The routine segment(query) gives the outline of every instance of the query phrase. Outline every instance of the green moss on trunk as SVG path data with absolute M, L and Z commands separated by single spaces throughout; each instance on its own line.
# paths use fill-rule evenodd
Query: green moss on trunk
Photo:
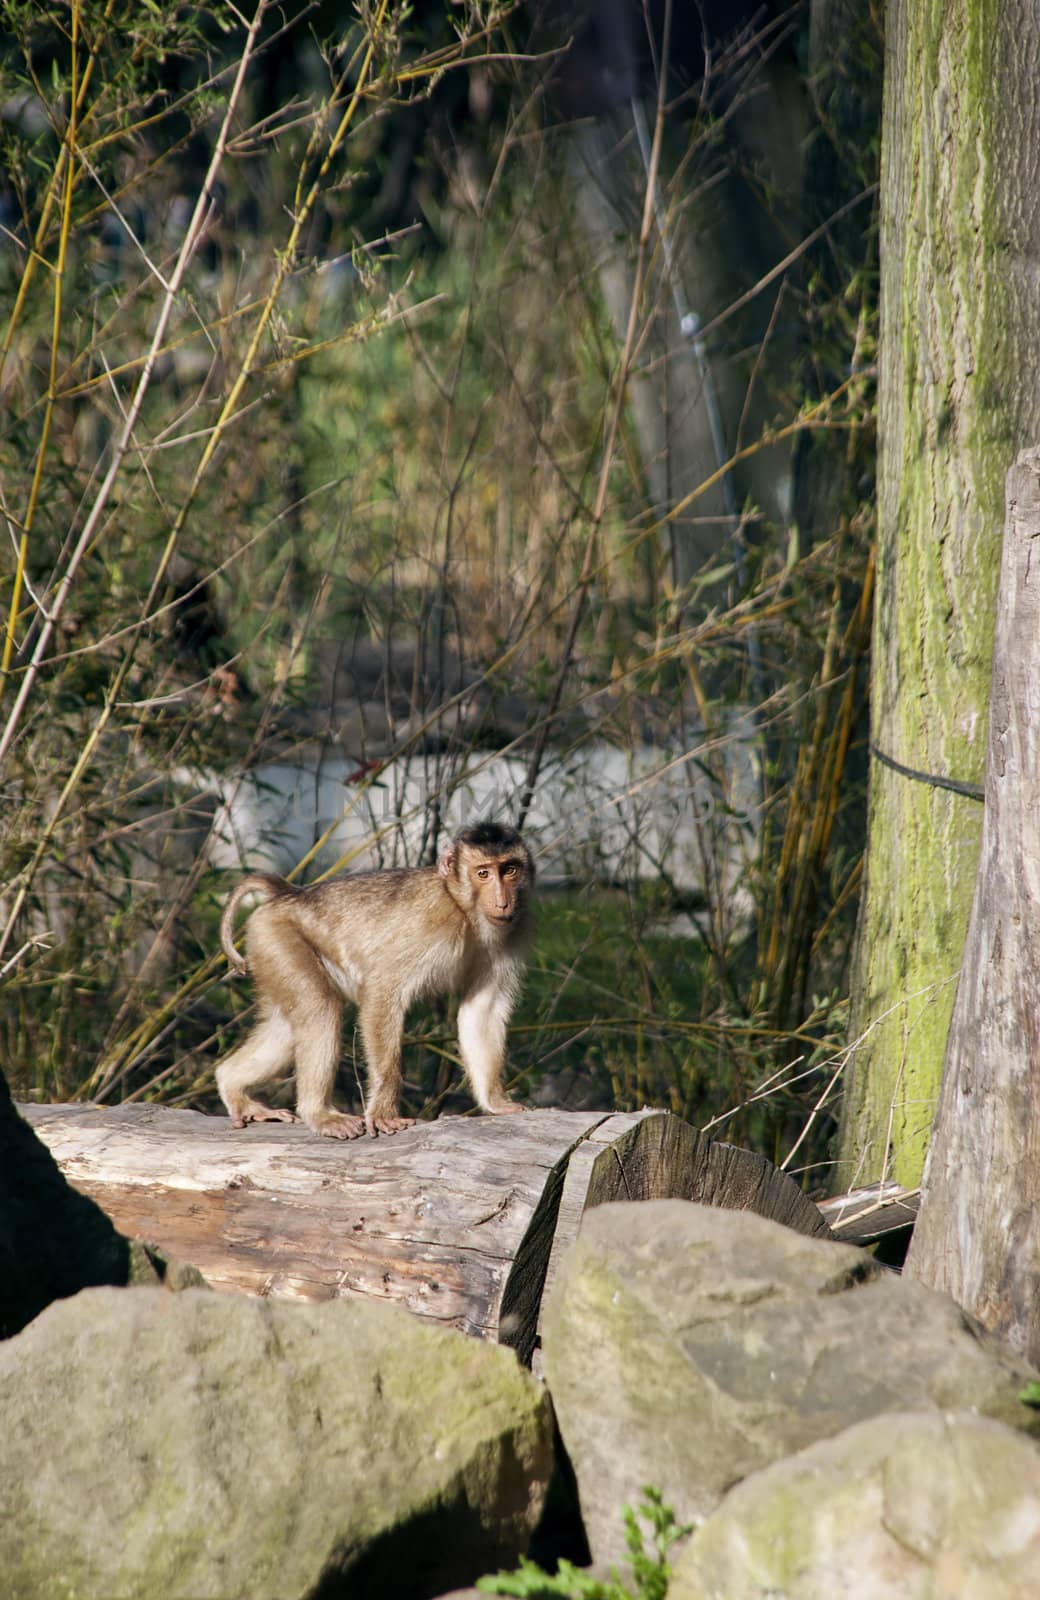
M 878 585 L 874 635 L 872 737 L 879 748 L 910 767 L 978 784 L 983 775 L 995 598 L 1002 537 L 1004 475 L 1018 449 L 1040 435 L 1040 406 L 1035 378 L 1040 351 L 1040 304 L 1028 281 L 1040 258 L 1040 221 L 1032 189 L 1040 129 L 1034 104 L 1040 21 L 1025 0 L 893 0 L 888 10 L 882 180 L 882 303 Z M 982 812 L 978 803 L 902 776 L 873 762 L 868 860 L 853 997 L 853 1038 L 862 1037 L 847 1086 L 841 1145 L 840 1183 L 869 1182 L 886 1172 L 911 1186 L 920 1176 L 937 1095 L 978 856 Z

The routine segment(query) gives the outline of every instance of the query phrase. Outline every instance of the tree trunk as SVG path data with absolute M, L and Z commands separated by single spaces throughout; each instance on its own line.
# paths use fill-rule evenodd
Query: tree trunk
M 1040 1364 L 1040 1297 L 1037 1293 L 1037 1263 L 1040 1259 L 1040 864 L 1040 596 L 1040 450 L 1024 451 L 1008 477 L 1008 511 L 995 638 L 982 848 L 937 1117 L 922 1189 L 921 1211 L 906 1267 L 916 1278 L 946 1292 L 1033 1364 Z
M 656 279 L 648 288 L 643 314 L 651 324 L 639 366 L 628 386 L 628 396 L 653 516 L 658 519 L 714 473 L 720 463 L 712 431 L 708 392 L 692 340 L 681 331 L 669 284 Z M 579 124 L 570 137 L 570 169 L 577 217 L 592 250 L 600 287 L 620 345 L 624 343 L 635 281 L 632 241 L 637 235 L 645 178 L 631 154 L 622 155 L 624 138 L 633 140 L 631 114 L 622 111 L 610 118 Z M 681 590 L 709 561 L 719 562 L 725 555 L 736 525 L 723 480 L 704 492 L 692 506 L 689 517 L 665 525 L 662 542 L 669 555 L 672 585 Z M 718 380 L 709 369 L 707 382 L 714 387 Z M 729 448 L 724 446 L 722 460 L 728 459 Z
M 669 118 L 657 188 L 656 231 L 643 297 L 639 360 L 627 394 L 654 518 L 667 515 L 775 418 L 776 390 L 782 390 L 800 353 L 800 330 L 794 318 L 783 318 L 753 362 L 745 355 L 765 334 L 777 289 L 758 297 L 705 344 L 694 334 L 694 325 L 708 325 L 786 253 L 802 222 L 798 213 L 807 118 L 803 83 L 792 62 L 781 52 L 765 54 L 751 81 L 734 90 L 739 99 L 716 129 L 717 143 L 700 132 L 701 147 L 692 162 L 683 118 Z M 648 146 L 653 134 L 656 105 L 631 99 L 608 115 L 576 124 L 569 134 L 569 170 L 577 220 L 591 249 L 601 290 L 620 344 L 624 342 L 635 283 L 634 245 L 645 196 L 646 172 L 639 153 L 639 117 Z M 739 508 L 749 499 L 772 521 L 784 524 L 789 515 L 793 445 L 787 441 L 765 447 L 702 493 L 661 530 L 675 589 L 683 591 L 702 570 L 733 558 L 735 538 L 743 539 Z M 763 182 L 748 185 L 736 174 L 753 170 Z M 676 168 L 683 174 L 678 198 L 669 175 Z M 726 45 L 723 37 L 715 42 L 726 75 Z M 709 72 L 708 93 L 719 93 Z
M 1040 433 L 1040 180 L 1040 17 L 1034 0 L 890 0 L 887 25 L 883 134 L 879 542 L 872 677 L 872 741 L 877 750 L 920 772 L 976 783 L 981 781 L 1006 463 Z M 839 1174 L 843 1187 L 889 1176 L 910 1187 L 919 1180 L 939 1084 L 977 861 L 983 813 L 976 801 L 893 771 L 875 757 L 871 766 L 867 873 L 853 986 L 852 1037 L 860 1040 L 846 1088 Z
M 19 1108 L 72 1184 L 100 1205 L 120 1230 L 198 1268 L 213 1287 L 310 1300 L 355 1296 L 395 1301 L 422 1317 L 513 1346 L 525 1361 L 532 1359 L 549 1265 L 573 1240 L 585 1208 L 611 1200 L 680 1197 L 737 1209 L 753 1209 L 806 1233 L 829 1234 L 821 1214 L 790 1179 L 757 1155 L 712 1142 L 669 1113 L 533 1112 L 509 1118 L 442 1118 L 393 1137 L 342 1144 L 317 1138 L 302 1126 L 266 1125 L 235 1133 L 226 1119 L 146 1105 L 110 1108 L 57 1106 Z

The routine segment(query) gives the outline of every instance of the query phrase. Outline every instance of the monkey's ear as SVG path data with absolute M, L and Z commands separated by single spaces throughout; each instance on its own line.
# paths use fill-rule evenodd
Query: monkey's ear
M 444 878 L 453 877 L 455 870 L 455 848 L 453 844 L 445 848 L 438 861 L 438 872 Z

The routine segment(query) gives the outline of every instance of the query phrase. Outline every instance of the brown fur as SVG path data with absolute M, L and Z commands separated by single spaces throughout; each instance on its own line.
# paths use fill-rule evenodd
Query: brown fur
M 416 1000 L 440 993 L 459 994 L 458 1035 L 461 1056 L 474 1096 L 483 1110 L 498 1114 L 521 1109 L 508 1099 L 503 1084 L 507 1025 L 522 979 L 529 928 L 528 902 L 535 871 L 528 850 L 515 830 L 483 823 L 462 831 L 434 868 L 347 875 L 302 890 L 271 874 L 254 874 L 237 886 L 222 913 L 221 947 L 237 970 L 249 970 L 257 987 L 260 1018 L 248 1038 L 217 1067 L 217 1087 L 235 1128 L 259 1120 L 295 1120 L 290 1112 L 274 1110 L 247 1092 L 281 1075 L 296 1060 L 297 1115 L 318 1133 L 340 1138 L 395 1132 L 412 1122 L 400 1116 L 402 1037 L 407 1010 Z M 336 1110 L 331 1099 L 338 1059 L 344 1001 L 355 1002 L 369 1076 L 364 1119 Z M 233 916 L 242 899 L 252 892 L 266 899 L 248 920 L 244 961 L 232 944 Z

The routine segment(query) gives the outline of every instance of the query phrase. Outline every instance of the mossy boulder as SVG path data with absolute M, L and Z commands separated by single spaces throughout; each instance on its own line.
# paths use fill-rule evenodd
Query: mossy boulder
M 837 1600 L 970 1600 L 1034 1600 L 1040 1590 L 1040 1453 L 1030 1441 L 1003 1425 L 968 1413 L 896 1413 L 866 1421 L 753 1475 L 735 1488 L 692 1538 L 679 1558 L 668 1592 L 669 1600 Z
M 562 1264 L 543 1319 L 544 1366 L 565 1447 L 574 1467 L 589 1545 L 596 1562 L 625 1560 L 621 1507 L 636 1504 L 644 1484 L 659 1488 L 681 1522 L 698 1524 L 714 1512 L 727 1490 L 751 1473 L 864 1420 L 891 1411 L 972 1408 L 1028 1431 L 1037 1429 L 1037 1414 L 1018 1397 L 1035 1373 L 988 1337 L 947 1298 L 890 1273 L 856 1248 L 801 1235 L 752 1213 L 721 1210 L 682 1201 L 650 1201 L 635 1205 L 604 1205 L 586 1213 L 576 1245 Z
M 551 1465 L 551 1414 L 545 1393 L 507 1350 L 427 1326 L 397 1308 L 346 1301 L 307 1305 L 224 1296 L 202 1291 L 92 1289 L 52 1305 L 19 1335 L 0 1346 L 0 1411 L 4 1428 L 4 1469 L 0 1485 L 0 1568 L 6 1600 L 227 1600 L 384 1595 L 421 1600 L 517 1561 L 540 1513 Z

